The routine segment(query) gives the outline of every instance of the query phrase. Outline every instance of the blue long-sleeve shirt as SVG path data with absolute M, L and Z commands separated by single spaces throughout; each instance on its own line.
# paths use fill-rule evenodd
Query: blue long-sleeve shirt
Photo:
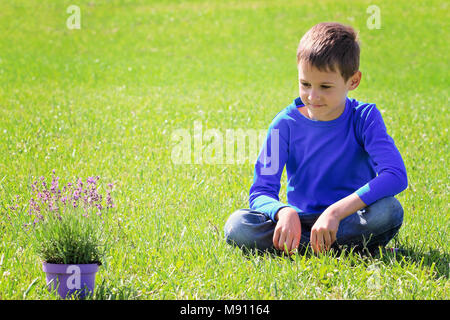
M 289 206 L 301 213 L 323 212 L 328 206 L 355 192 L 365 204 L 369 205 L 384 197 L 393 196 L 406 189 L 408 183 L 405 165 L 393 140 L 388 134 L 381 114 L 374 104 L 363 103 L 351 98 L 346 98 L 345 110 L 338 118 L 330 121 L 317 121 L 309 119 L 302 115 L 297 108 L 303 106 L 301 99 L 297 98 L 287 107 L 277 114 L 270 124 L 266 140 L 255 164 L 254 180 L 250 190 L 249 204 L 251 209 L 262 212 L 273 220 L 279 209 Z M 286 167 L 287 181 L 287 204 L 279 201 L 280 180 L 284 167 Z

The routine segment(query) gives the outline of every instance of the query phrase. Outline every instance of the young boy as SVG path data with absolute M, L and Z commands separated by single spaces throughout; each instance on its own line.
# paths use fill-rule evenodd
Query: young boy
M 254 179 L 249 198 L 250 209 L 242 209 L 232 213 L 225 226 L 225 236 L 228 243 L 259 250 L 276 249 L 291 253 L 300 245 L 305 246 L 309 244 L 316 253 L 345 245 L 376 252 L 379 246 L 384 247 L 398 231 L 403 221 L 403 210 L 395 195 L 407 188 L 407 174 L 402 158 L 392 139 L 388 134 L 380 112 L 374 104 L 364 103 L 347 97 L 348 92 L 357 88 L 361 80 L 359 65 L 360 50 L 356 33 L 353 28 L 337 23 L 320 23 L 309 30 L 301 39 L 297 52 L 297 60 L 299 80 L 299 96 L 287 107 L 276 115 L 269 128 L 265 144 L 255 164 Z M 279 201 L 280 180 L 285 165 L 287 176 L 287 204 Z

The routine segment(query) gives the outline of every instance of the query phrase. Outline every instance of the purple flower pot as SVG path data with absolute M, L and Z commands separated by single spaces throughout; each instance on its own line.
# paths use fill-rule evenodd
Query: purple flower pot
M 46 283 L 50 292 L 56 288 L 58 293 L 61 298 L 68 298 L 74 295 L 78 298 L 83 298 L 87 295 L 93 292 L 95 283 L 95 276 L 99 266 L 98 264 L 54 264 L 43 262 L 43 270 L 46 274 Z

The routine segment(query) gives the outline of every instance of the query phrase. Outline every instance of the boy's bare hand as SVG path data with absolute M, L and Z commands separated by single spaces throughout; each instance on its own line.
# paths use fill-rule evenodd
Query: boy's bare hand
M 310 241 L 312 248 L 315 253 L 326 251 L 330 250 L 332 243 L 336 242 L 336 235 L 339 227 L 340 219 L 334 215 L 330 208 L 327 208 L 319 217 L 313 226 L 311 230 Z
M 298 215 L 297 211 L 290 207 L 286 207 L 279 210 L 275 217 L 277 221 L 274 233 L 273 240 L 274 247 L 279 250 L 285 250 L 289 255 L 295 249 L 299 246 L 300 239 L 301 235 L 301 224 Z

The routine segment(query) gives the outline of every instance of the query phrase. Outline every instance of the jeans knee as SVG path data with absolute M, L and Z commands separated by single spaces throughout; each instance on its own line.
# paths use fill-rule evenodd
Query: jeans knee
M 385 227 L 389 229 L 400 228 L 403 222 L 403 218 L 404 212 L 402 205 L 400 203 L 395 197 L 391 196 L 391 197 L 382 198 L 369 206 L 369 210 L 373 212 L 373 216 L 374 220 L 379 220 L 377 224 L 387 226 Z
M 376 243 L 385 244 L 390 241 L 393 236 L 397 233 L 403 221 L 403 209 L 399 201 L 392 196 L 381 199 L 349 216 L 342 221 L 338 231 L 338 239 L 340 244 L 357 243 L 361 243 L 367 240 L 372 244 Z
M 238 210 L 233 213 L 230 216 L 226 222 L 224 228 L 224 235 L 227 242 L 230 242 L 234 236 L 236 232 L 235 231 L 240 229 L 240 226 L 242 218 L 242 214 L 241 210 Z
M 270 225 L 272 222 L 266 218 L 264 214 L 248 209 L 240 209 L 231 214 L 224 226 L 224 234 L 226 242 L 230 244 L 236 245 L 239 247 L 258 248 L 266 242 L 265 239 L 268 232 L 270 232 L 271 227 Z
M 245 217 L 247 210 L 243 209 L 238 210 L 231 214 L 224 226 L 224 234 L 226 242 L 230 244 L 242 244 L 246 242 L 244 237 L 248 232 L 245 231 L 247 225 Z

